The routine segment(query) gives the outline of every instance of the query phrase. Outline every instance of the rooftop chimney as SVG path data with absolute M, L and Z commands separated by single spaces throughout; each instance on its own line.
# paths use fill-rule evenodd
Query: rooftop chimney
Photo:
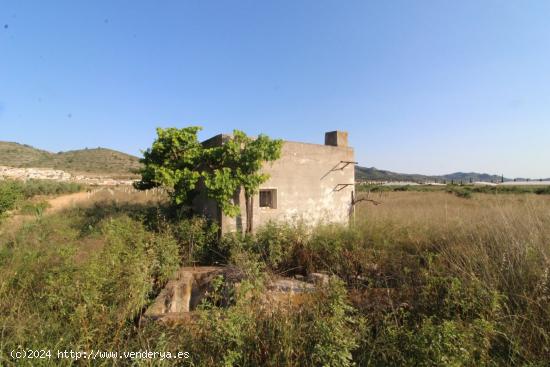
M 333 131 L 329 132 L 325 132 L 325 145 L 335 146 L 342 147 L 347 147 L 348 145 L 348 133 L 344 131 Z

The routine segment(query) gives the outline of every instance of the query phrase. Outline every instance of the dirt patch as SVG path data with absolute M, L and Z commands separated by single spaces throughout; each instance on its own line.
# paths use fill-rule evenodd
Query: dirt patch
M 62 210 L 95 202 L 97 195 L 101 190 L 90 192 L 81 192 L 63 195 L 51 198 L 45 197 L 41 197 L 40 200 L 48 202 L 48 206 L 44 211 L 43 215 L 53 214 Z M 26 222 L 37 218 L 36 215 L 26 214 L 15 214 L 5 219 L 0 228 L 0 234 L 13 234 Z
M 46 213 L 53 213 L 69 208 L 75 207 L 85 202 L 90 200 L 96 194 L 91 192 L 80 192 L 71 194 L 64 195 L 47 200 L 50 206 L 46 209 Z

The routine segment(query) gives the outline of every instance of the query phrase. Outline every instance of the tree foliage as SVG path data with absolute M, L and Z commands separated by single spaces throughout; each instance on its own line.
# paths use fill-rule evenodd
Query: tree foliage
M 258 190 L 260 185 L 270 177 L 266 174 L 261 172 L 262 163 L 277 160 L 280 156 L 282 141 L 271 139 L 267 136 L 262 134 L 255 138 L 248 137 L 243 131 L 234 130 L 233 135 L 221 145 L 209 147 L 201 145 L 196 134 L 203 128 L 195 126 L 180 128 L 157 129 L 157 137 L 152 146 L 144 152 L 142 175 L 142 179 L 136 186 L 141 189 L 162 186 L 170 189 L 173 201 L 177 205 L 190 205 L 200 190 L 204 190 L 208 197 L 216 201 L 225 215 L 236 216 L 240 211 L 233 199 L 240 189 L 243 189 L 248 202 Z

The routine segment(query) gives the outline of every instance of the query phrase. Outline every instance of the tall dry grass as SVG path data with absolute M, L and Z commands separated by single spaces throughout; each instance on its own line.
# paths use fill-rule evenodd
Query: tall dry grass
M 444 193 L 402 192 L 383 193 L 383 204 L 378 206 L 363 205 L 358 209 L 356 224 L 366 236 L 376 238 L 380 236 L 382 241 L 402 242 L 410 246 L 433 247 L 446 256 L 453 268 L 465 274 L 474 274 L 488 284 L 501 286 L 521 290 L 523 284 L 518 272 L 529 262 L 537 263 L 541 272 L 548 272 L 550 261 L 550 197 L 533 195 L 477 195 L 472 199 L 464 199 Z
M 500 303 L 498 320 L 501 336 L 509 347 L 515 347 L 521 356 L 511 356 L 510 361 L 523 362 L 543 357 L 550 358 L 550 197 L 532 194 L 508 195 L 475 194 L 471 199 L 460 198 L 443 192 L 390 192 L 381 194 L 378 199 L 384 203 L 378 206 L 362 205 L 357 212 L 356 225 L 364 236 L 379 244 L 399 245 L 413 255 L 428 252 L 436 254 L 440 267 L 438 271 L 466 282 L 480 284 L 487 290 L 499 295 Z M 392 262 L 391 254 L 385 261 Z

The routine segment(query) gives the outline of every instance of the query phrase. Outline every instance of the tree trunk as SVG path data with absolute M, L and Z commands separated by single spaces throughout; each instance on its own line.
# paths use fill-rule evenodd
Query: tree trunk
M 252 233 L 253 227 L 253 196 L 245 193 L 246 216 L 246 233 Z

